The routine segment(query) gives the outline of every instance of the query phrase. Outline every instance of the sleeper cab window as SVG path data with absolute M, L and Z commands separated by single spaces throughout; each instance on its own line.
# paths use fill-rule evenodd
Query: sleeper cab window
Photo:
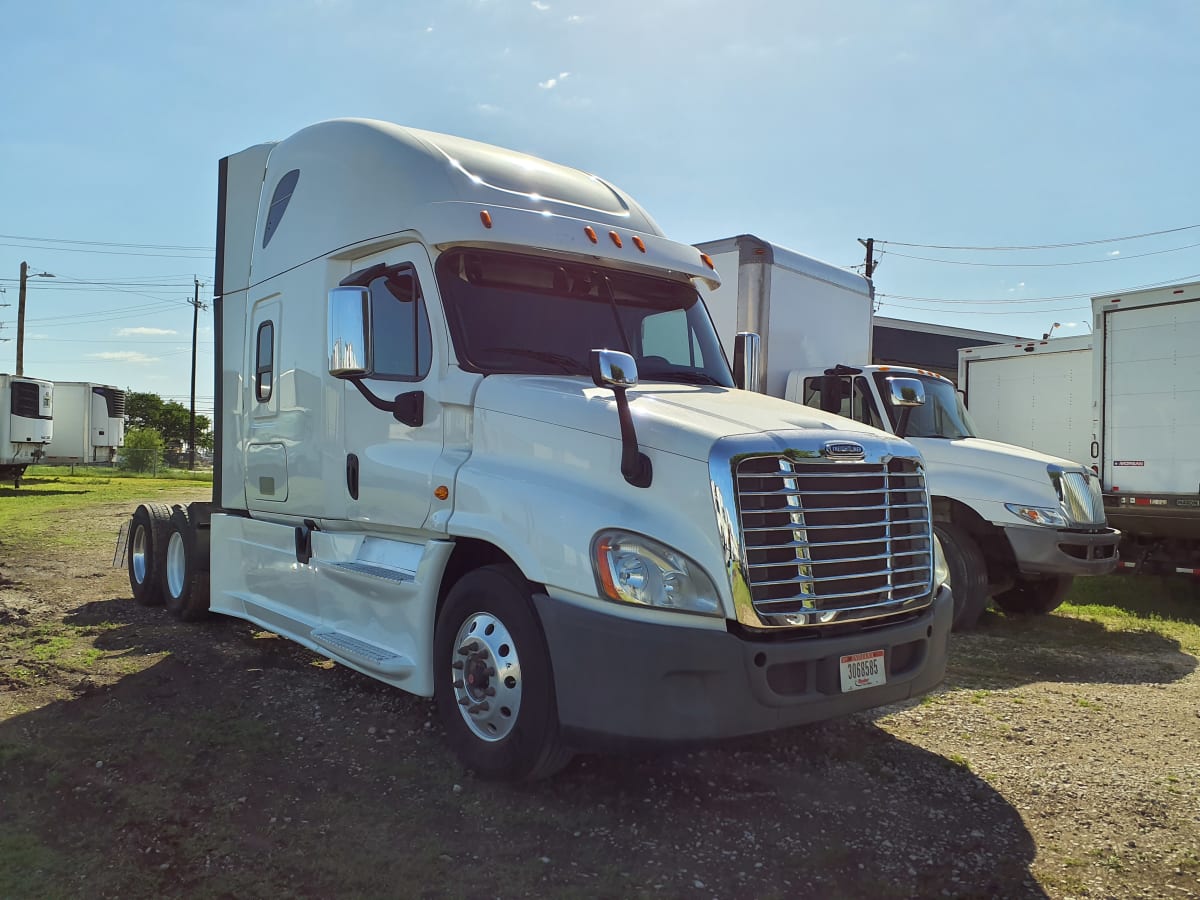
M 265 321 L 258 327 L 256 344 L 255 383 L 255 397 L 260 402 L 266 402 L 270 400 L 272 389 L 273 359 L 273 322 Z
M 432 343 L 429 319 L 416 274 L 411 268 L 403 267 L 388 271 L 370 281 L 371 305 L 371 328 L 373 377 L 403 381 L 420 381 L 426 377 L 431 365 Z

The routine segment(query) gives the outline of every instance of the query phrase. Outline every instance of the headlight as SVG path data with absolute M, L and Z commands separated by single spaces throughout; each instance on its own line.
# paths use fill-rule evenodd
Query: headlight
M 1062 527 L 1066 527 L 1067 523 L 1061 510 L 1005 503 L 1006 509 L 1018 516 L 1036 525 Z
M 600 595 L 616 602 L 717 616 L 723 613 L 714 584 L 694 561 L 658 542 L 634 533 L 613 530 L 598 533 L 592 543 L 592 563 Z
M 935 592 L 949 582 L 949 569 L 940 540 L 935 533 L 933 536 L 933 588 Z

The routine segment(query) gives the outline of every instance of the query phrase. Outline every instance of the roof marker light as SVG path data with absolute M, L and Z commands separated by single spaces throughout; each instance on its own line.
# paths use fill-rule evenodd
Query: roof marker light
M 623 244 L 622 240 L 619 234 L 615 231 L 610 231 L 609 236 L 612 241 L 617 248 L 622 248 Z
M 713 261 L 709 255 L 701 252 L 701 259 L 706 266 L 710 269 L 715 271 L 715 265 Z
M 646 253 L 646 247 L 644 242 L 640 236 L 634 236 L 632 240 L 637 249 L 642 253 Z
M 489 229 L 492 228 L 492 218 L 489 211 L 483 209 L 480 213 L 480 219 L 485 228 Z
M 585 226 L 584 230 L 586 235 L 591 243 L 596 244 L 598 240 L 595 230 L 590 226 Z

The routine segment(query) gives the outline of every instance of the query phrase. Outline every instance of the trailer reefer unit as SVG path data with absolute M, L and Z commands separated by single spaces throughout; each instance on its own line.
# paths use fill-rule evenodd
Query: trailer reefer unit
M 21 479 L 27 467 L 43 460 L 45 446 L 53 437 L 53 383 L 45 380 L 0 374 L 0 478 L 13 481 L 15 487 L 19 487 Z
M 861 424 L 738 389 L 695 283 L 717 284 L 717 275 L 697 249 L 668 240 L 635 200 L 599 177 L 479 142 L 367 120 L 335 120 L 221 160 L 218 197 L 216 461 L 213 502 L 170 510 L 148 503 L 133 514 L 128 561 L 134 596 L 146 604 L 161 598 L 184 619 L 212 610 L 255 622 L 361 672 L 436 701 L 450 742 L 464 763 L 486 776 L 527 779 L 555 771 L 575 748 L 706 739 L 777 729 L 916 696 L 943 678 L 952 604 L 930 525 L 923 464 L 911 444 Z M 742 373 L 755 364 L 754 341 L 743 337 Z
M 1200 573 L 1200 281 L 1188 284 L 1093 298 L 1093 382 L 1097 397 L 1099 464 L 1108 518 L 1126 534 L 1122 552 L 1125 564 L 1143 571 Z
M 1091 466 L 1098 451 L 1094 431 L 1091 334 L 960 349 L 958 353 L 958 385 L 980 437 L 1016 445 Z
M 49 464 L 113 464 L 117 451 L 124 443 L 125 419 L 125 392 L 113 386 L 79 382 L 54 382 L 56 428 L 52 440 L 45 449 L 45 462 Z
M 971 627 L 991 600 L 1010 613 L 1045 613 L 1060 605 L 1075 576 L 1112 572 L 1119 534 L 1106 525 L 1098 481 L 1083 465 L 1023 448 L 980 438 L 949 379 L 925 369 L 871 364 L 872 285 L 865 277 L 747 235 L 700 244 L 726 279 L 707 299 L 724 342 L 731 348 L 735 330 L 748 327 L 761 332 L 763 365 L 759 384 L 768 394 L 842 415 L 909 439 L 924 455 L 935 526 L 950 566 L 957 628 Z

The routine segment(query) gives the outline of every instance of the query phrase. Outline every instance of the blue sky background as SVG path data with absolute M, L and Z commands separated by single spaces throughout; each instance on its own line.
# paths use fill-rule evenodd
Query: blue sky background
M 945 251 L 885 244 L 875 278 L 883 315 L 1036 337 L 1058 321 L 1061 336 L 1085 332 L 1089 296 L 1163 282 L 1200 280 L 1200 195 L 1197 178 L 1200 5 L 1189 0 L 1133 2 L 993 0 L 905 2 L 611 0 L 602 4 L 560 0 L 272 0 L 268 2 L 3 2 L 5 76 L 0 82 L 0 254 L 0 337 L 15 338 L 18 264 L 57 276 L 30 280 L 24 372 L 51 379 L 96 381 L 188 399 L 193 274 L 210 299 L 218 158 L 332 116 L 369 116 L 500 144 L 596 172 L 634 194 L 672 238 L 692 243 L 747 232 L 845 267 L 863 262 L 858 239 L 978 247 L 1075 243 L 1167 231 L 1150 237 L 1027 252 Z M 211 409 L 211 312 L 201 313 L 200 409 Z M 0 372 L 15 368 L 15 339 L 0 344 Z

